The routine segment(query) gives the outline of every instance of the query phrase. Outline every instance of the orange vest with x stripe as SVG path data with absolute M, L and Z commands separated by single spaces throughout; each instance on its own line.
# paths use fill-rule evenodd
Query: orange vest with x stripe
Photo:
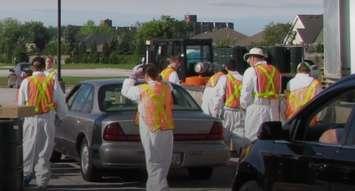
M 281 91 L 281 75 L 277 68 L 272 65 L 266 64 L 259 64 L 255 66 L 254 67 L 256 72 L 257 78 L 257 91 L 255 95 L 257 97 L 267 99 L 273 99 L 278 98 L 279 95 Z
M 29 106 L 34 106 L 35 108 L 36 113 L 40 113 L 38 114 L 50 112 L 56 108 L 54 100 L 54 80 L 51 78 L 44 75 L 39 75 L 37 76 L 32 76 L 28 78 L 28 99 L 26 105 Z
M 225 106 L 231 108 L 238 108 L 240 105 L 240 97 L 241 93 L 242 83 L 241 81 L 236 79 L 231 73 L 228 73 L 226 76 L 227 80 L 226 91 Z

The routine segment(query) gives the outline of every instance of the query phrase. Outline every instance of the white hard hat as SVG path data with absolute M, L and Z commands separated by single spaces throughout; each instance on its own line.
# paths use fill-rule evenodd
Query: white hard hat
M 255 55 L 260 56 L 265 58 L 266 56 L 261 48 L 254 48 L 250 49 L 249 53 L 246 53 L 243 57 L 246 62 L 248 58 L 250 56 L 251 56 Z

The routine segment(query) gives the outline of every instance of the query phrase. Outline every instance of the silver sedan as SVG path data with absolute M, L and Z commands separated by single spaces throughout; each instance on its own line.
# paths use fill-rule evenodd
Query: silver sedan
M 81 172 L 84 179 L 90 181 L 98 181 L 102 176 L 101 172 L 106 170 L 130 168 L 145 168 L 144 152 L 140 141 L 138 128 L 135 122 L 137 111 L 137 104 L 127 99 L 121 95 L 122 80 L 93 80 L 83 82 L 74 87 L 67 97 L 67 104 L 69 108 L 68 116 L 62 121 L 57 121 L 56 130 L 56 143 L 53 159 L 58 158 L 63 154 L 71 157 L 80 161 L 81 167 Z M 193 99 L 188 92 L 181 87 L 173 84 L 174 110 L 173 114 L 176 128 L 174 131 L 174 146 L 172 168 L 187 168 L 190 176 L 197 178 L 207 179 L 212 175 L 213 167 L 224 164 L 229 158 L 229 151 L 223 141 L 223 128 L 220 122 L 203 114 L 200 108 Z

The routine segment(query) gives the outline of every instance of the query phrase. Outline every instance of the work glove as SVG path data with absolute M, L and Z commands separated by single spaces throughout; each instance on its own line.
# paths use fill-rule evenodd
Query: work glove
M 129 78 L 136 80 L 141 79 L 145 78 L 144 77 L 143 66 L 143 64 L 138 64 L 140 65 L 136 65 L 132 70 L 131 75 L 130 73 Z

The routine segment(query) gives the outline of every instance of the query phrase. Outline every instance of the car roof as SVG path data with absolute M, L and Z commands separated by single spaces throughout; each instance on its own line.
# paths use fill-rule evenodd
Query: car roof
M 85 83 L 94 85 L 95 86 L 99 86 L 111 84 L 122 84 L 124 79 L 122 78 L 113 78 L 111 79 L 102 79 L 86 80 L 81 82 L 81 83 Z

